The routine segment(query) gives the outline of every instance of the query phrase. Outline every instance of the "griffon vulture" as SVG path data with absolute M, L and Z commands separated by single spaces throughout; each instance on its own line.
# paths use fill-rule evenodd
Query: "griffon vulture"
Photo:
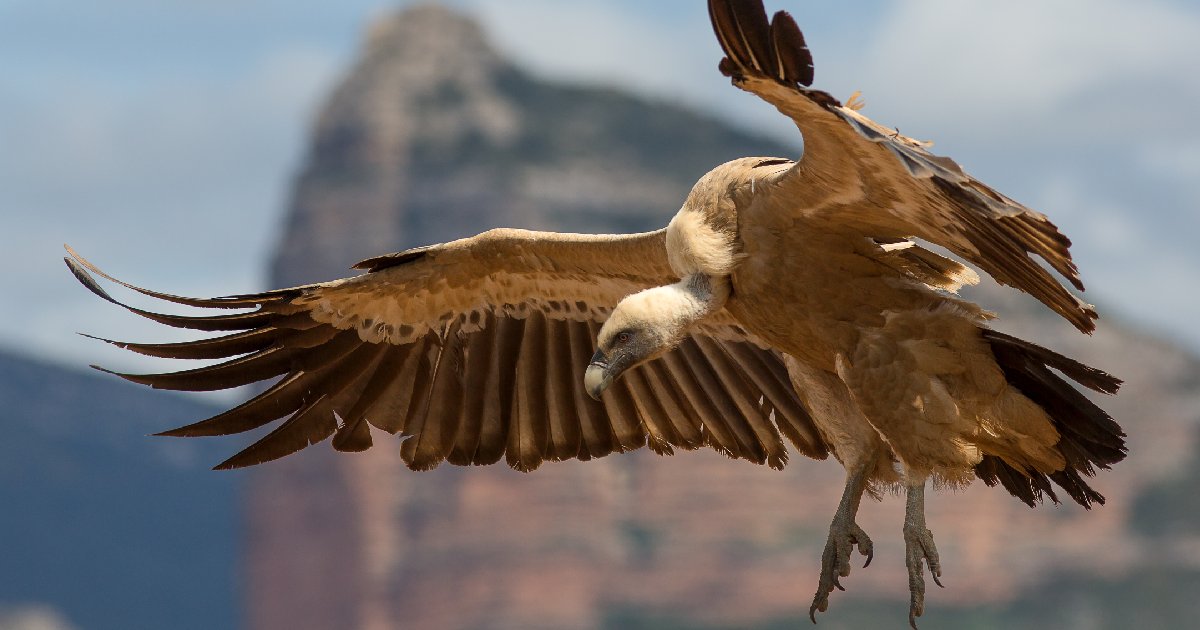
M 371 427 L 401 436 L 401 456 L 412 469 L 499 462 L 529 472 L 545 461 L 594 458 L 647 446 L 662 454 L 708 446 L 728 455 L 781 469 L 789 459 L 785 440 L 809 458 L 833 453 L 848 470 L 844 496 L 832 522 L 811 614 L 825 610 L 855 547 L 870 560 L 871 541 L 854 520 L 865 489 L 899 483 L 908 490 L 904 533 L 910 589 L 910 622 L 923 612 L 925 562 L 936 582 L 941 566 L 922 508 L 925 482 L 999 484 L 1029 506 L 1055 494 L 1052 482 L 1085 508 L 1104 500 L 1083 478 L 1122 459 L 1126 451 L 1120 426 L 1067 382 L 1108 394 L 1117 391 L 1119 380 L 1046 349 L 987 328 L 988 312 L 954 294 L 961 285 L 979 280 L 972 270 L 918 245 L 916 238 L 941 246 L 1006 284 L 1031 294 L 1087 334 L 1097 314 L 1062 285 L 1040 262 L 1083 290 L 1065 238 L 1046 217 L 994 191 L 921 144 L 877 124 L 825 92 L 812 89 L 813 61 L 795 21 L 783 11 L 769 21 L 760 0 L 710 0 L 710 16 L 724 55 L 719 68 L 735 85 L 771 103 L 796 123 L 805 140 L 802 159 L 744 158 L 719 166 L 699 180 L 667 228 L 644 234 L 598 236 L 499 229 L 465 239 L 366 260 L 355 278 L 249 295 L 197 300 L 125 286 L 155 298 L 224 313 L 181 317 L 125 307 L 164 325 L 228 334 L 198 341 L 155 345 L 112 342 L 140 354 L 177 359 L 229 359 L 215 365 L 165 374 L 119 375 L 153 387 L 189 391 L 226 389 L 279 377 L 268 389 L 230 411 L 162 435 L 201 436 L 238 434 L 286 417 L 274 430 L 217 468 L 242 468 L 284 456 L 330 437 L 336 450 L 361 452 L 373 443 Z M 88 272 L 116 281 L 70 251 L 69 268 L 94 293 L 115 303 Z

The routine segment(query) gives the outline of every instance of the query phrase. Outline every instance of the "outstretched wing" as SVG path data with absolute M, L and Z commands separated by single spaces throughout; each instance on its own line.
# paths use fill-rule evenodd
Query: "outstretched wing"
M 881 126 L 825 92 L 809 88 L 813 80 L 812 57 L 792 16 L 781 10 L 769 22 L 761 0 L 709 0 L 710 16 L 718 39 L 726 55 L 719 67 L 738 87 L 764 99 L 792 118 L 803 134 L 805 147 L 802 160 L 775 179 L 811 221 L 824 222 L 841 229 L 856 229 L 871 237 L 917 237 L 944 247 L 982 268 L 999 282 L 1029 292 L 1085 333 L 1094 331 L 1096 312 L 1073 295 L 1031 255 L 1036 255 L 1080 291 L 1084 290 L 1069 252 L 1070 242 L 1046 217 L 1006 197 L 969 176 L 953 160 L 928 153 L 926 145 Z
M 504 458 L 513 469 L 533 470 L 546 460 L 589 459 L 648 445 L 659 454 L 708 445 L 730 456 L 781 467 L 788 461 L 781 433 L 804 455 L 823 459 L 827 450 L 791 387 L 779 355 L 759 345 L 729 319 L 709 322 L 668 355 L 627 372 L 598 403 L 586 395 L 582 382 L 600 324 L 625 294 L 672 281 L 662 231 L 623 238 L 497 230 L 469 239 L 363 261 L 368 273 L 349 279 L 251 295 L 197 300 L 154 292 L 118 282 L 72 252 L 66 263 L 92 292 L 139 315 L 173 327 L 223 333 L 215 338 L 172 344 L 111 343 L 145 355 L 178 359 L 227 359 L 215 365 L 164 374 L 118 374 L 125 379 L 158 388 L 186 391 L 223 390 L 277 378 L 255 398 L 212 418 L 162 434 L 172 436 L 208 436 L 241 433 L 284 419 L 273 431 L 217 467 L 238 468 L 279 458 L 331 437 L 336 450 L 361 452 L 372 445 L 371 427 L 402 436 L 401 455 L 409 467 L 424 471 L 447 461 L 459 465 L 486 465 Z M 192 307 L 237 310 L 203 317 L 160 314 L 120 304 L 97 284 L 91 272 L 152 297 Z

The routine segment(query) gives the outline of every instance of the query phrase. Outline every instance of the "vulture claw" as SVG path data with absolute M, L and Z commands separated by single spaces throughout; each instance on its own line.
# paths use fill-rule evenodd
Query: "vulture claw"
M 925 565 L 928 565 L 930 575 L 937 586 L 944 588 L 940 581 L 941 571 L 940 561 L 931 531 L 921 525 L 906 525 L 904 529 L 904 538 L 906 545 L 906 564 L 909 576 L 910 602 L 909 621 L 912 628 L 916 629 L 916 618 L 921 616 L 924 611 L 925 582 L 923 577 Z
M 849 519 L 836 517 L 830 528 L 830 533 L 822 557 L 822 569 L 817 590 L 810 608 L 810 619 L 815 623 L 815 612 L 825 612 L 829 604 L 829 597 L 835 589 L 841 591 L 846 591 L 839 578 L 848 576 L 852 570 L 850 560 L 856 546 L 860 554 L 867 557 L 866 566 L 873 560 L 873 543 L 862 528 Z

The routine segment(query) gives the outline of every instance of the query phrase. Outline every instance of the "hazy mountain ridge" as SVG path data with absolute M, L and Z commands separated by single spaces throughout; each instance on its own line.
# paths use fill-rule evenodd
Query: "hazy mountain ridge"
M 0 424 L 6 431 L 0 446 L 0 594 L 0 609 L 37 605 L 50 606 L 72 625 L 92 629 L 231 627 L 237 618 L 235 476 L 207 470 L 225 450 L 219 444 L 146 437 L 152 433 L 210 416 L 218 410 L 201 402 L 124 383 L 114 377 L 56 366 L 0 351 Z M 30 619 L 58 618 L 49 612 Z

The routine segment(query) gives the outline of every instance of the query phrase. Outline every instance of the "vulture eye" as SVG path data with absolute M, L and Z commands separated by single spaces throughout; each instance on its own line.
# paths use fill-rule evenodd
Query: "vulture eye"
M 625 343 L 631 340 L 633 334 L 627 331 L 626 332 L 622 332 L 618 334 L 616 338 L 619 343 Z

